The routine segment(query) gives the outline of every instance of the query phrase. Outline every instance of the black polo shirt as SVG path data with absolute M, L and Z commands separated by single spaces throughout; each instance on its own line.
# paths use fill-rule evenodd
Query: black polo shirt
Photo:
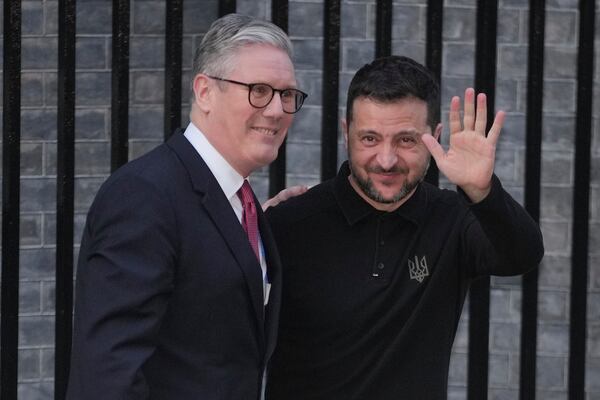
M 272 360 L 267 390 L 267 400 L 352 400 L 445 399 L 450 354 L 463 303 L 471 280 L 482 275 L 509 275 L 522 273 L 538 265 L 543 253 L 542 237 L 538 227 L 522 208 L 502 188 L 495 176 L 492 191 L 482 202 L 471 206 L 463 195 L 422 183 L 411 197 L 398 209 L 389 213 L 375 210 L 356 193 L 348 181 L 349 168 L 345 162 L 336 178 L 316 186 L 304 195 L 288 200 L 268 212 L 283 263 L 283 295 L 278 346 Z

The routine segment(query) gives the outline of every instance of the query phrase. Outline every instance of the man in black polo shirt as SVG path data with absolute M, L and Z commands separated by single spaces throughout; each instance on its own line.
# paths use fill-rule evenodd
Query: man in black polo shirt
M 439 87 L 428 70 L 409 58 L 394 56 L 376 60 L 360 69 L 352 80 L 348 94 L 346 119 L 342 122 L 348 157 L 335 178 L 314 187 L 305 194 L 286 201 L 268 212 L 284 266 L 283 296 L 278 346 L 270 367 L 266 400 L 353 400 L 445 399 L 451 349 L 465 297 L 471 281 L 479 276 L 520 274 L 537 266 L 543 255 L 543 243 L 539 228 L 520 205 L 504 190 L 493 172 L 496 145 L 504 118 L 504 112 L 499 112 L 486 136 L 486 96 L 468 88 L 465 93 L 464 118 L 460 118 L 460 99 L 455 97 L 451 100 L 449 121 L 450 143 L 447 152 L 437 142 L 442 129 L 439 120 Z M 458 192 L 441 190 L 422 181 L 432 154 L 441 172 L 459 188 Z

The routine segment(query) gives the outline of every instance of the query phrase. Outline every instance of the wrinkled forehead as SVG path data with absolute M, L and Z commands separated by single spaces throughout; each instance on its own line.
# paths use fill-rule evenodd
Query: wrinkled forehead
M 349 123 L 352 130 L 377 129 L 390 130 L 413 130 L 421 133 L 430 131 L 431 129 L 428 124 L 428 109 L 425 101 L 411 97 L 399 99 L 391 101 L 382 101 L 366 97 L 358 97 L 353 102 L 353 115 L 352 119 Z

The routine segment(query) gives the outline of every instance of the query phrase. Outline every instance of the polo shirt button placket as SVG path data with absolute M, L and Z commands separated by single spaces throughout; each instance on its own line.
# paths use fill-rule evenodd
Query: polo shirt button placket
M 385 264 L 382 262 L 377 262 L 376 264 L 375 262 L 375 267 L 373 268 L 372 277 L 377 278 L 383 278 L 383 273 L 385 268 Z
M 379 249 L 383 247 L 386 241 L 382 237 L 383 232 L 382 231 L 382 224 L 384 223 L 384 219 L 381 215 L 377 219 L 376 232 L 375 230 L 376 236 L 376 248 L 375 259 L 381 257 L 381 253 Z M 384 268 L 385 270 L 385 264 L 381 261 L 375 261 L 375 262 L 372 268 L 371 276 L 379 279 L 383 278 Z

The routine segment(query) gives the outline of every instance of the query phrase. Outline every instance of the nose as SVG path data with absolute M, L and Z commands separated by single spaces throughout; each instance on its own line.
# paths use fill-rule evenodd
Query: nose
M 382 169 L 389 170 L 393 168 L 397 164 L 398 160 L 398 156 L 397 156 L 395 148 L 390 145 L 386 144 L 381 147 L 377 154 L 376 159 Z
M 263 110 L 263 115 L 268 117 L 272 117 L 276 118 L 281 117 L 284 112 L 283 109 L 283 105 L 281 100 L 281 96 L 279 92 L 275 92 L 272 99 L 269 103 Z

